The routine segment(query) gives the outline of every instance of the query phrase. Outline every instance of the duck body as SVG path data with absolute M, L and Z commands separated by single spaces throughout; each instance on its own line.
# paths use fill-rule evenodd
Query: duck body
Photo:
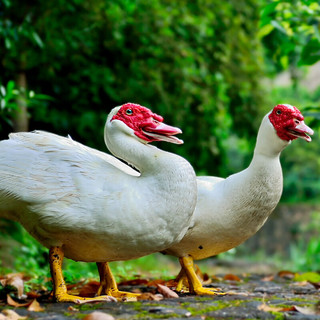
M 217 294 L 211 290 L 202 287 L 193 269 L 193 260 L 198 260 L 210 257 L 229 250 L 237 246 L 255 234 L 264 224 L 277 205 L 281 197 L 283 186 L 283 180 L 280 156 L 282 150 L 298 137 L 311 141 L 309 134 L 313 134 L 312 130 L 304 124 L 303 117 L 298 109 L 292 106 L 283 104 L 277 106 L 264 117 L 259 129 L 253 157 L 249 167 L 242 171 L 226 178 L 212 177 L 205 176 L 197 178 L 198 197 L 196 208 L 188 231 L 181 241 L 165 250 L 164 253 L 179 257 L 183 272 L 187 275 L 190 291 L 199 294 Z M 181 289 L 181 280 L 177 286 Z
M 3 216 L 17 221 L 23 225 L 30 234 L 46 247 L 57 246 L 63 247 L 66 257 L 76 260 L 87 261 L 123 260 L 137 258 L 155 251 L 181 239 L 187 229 L 190 216 L 180 220 L 178 212 L 186 210 L 188 204 L 178 196 L 180 185 L 176 184 L 175 167 L 181 160 L 173 156 L 168 163 L 172 168 L 170 176 L 165 178 L 160 170 L 141 182 L 140 175 L 118 160 L 108 161 L 112 157 L 82 145 L 70 139 L 43 132 L 11 134 L 10 139 L 0 142 L 0 170 L 2 183 L 0 187 L 0 209 Z M 171 154 L 162 152 L 157 162 L 167 161 Z M 164 205 L 170 205 L 169 198 L 176 210 L 168 213 Z M 167 201 L 154 204 L 155 196 Z M 176 223 L 183 226 L 179 232 L 176 227 Z M 145 145 L 153 151 L 159 150 L 151 146 Z M 162 184 L 162 188 L 157 188 L 158 184 Z M 21 162 L 17 166 L 17 159 Z
M 190 164 L 180 156 L 163 151 L 147 143 L 154 141 L 165 141 L 179 144 L 183 142 L 175 137 L 181 130 L 164 124 L 161 117 L 152 113 L 149 109 L 133 104 L 126 104 L 112 110 L 108 117 L 105 128 L 105 141 L 110 151 L 118 157 L 132 164 L 137 171 L 110 155 L 85 146 L 68 138 L 41 131 L 10 134 L 9 139 L 0 142 L 0 217 L 17 221 L 38 241 L 51 250 L 51 267 L 60 274 L 62 256 L 78 261 L 105 263 L 112 261 L 133 259 L 162 250 L 171 245 L 180 241 L 187 231 L 196 202 L 196 176 Z M 75 301 L 63 291 L 55 295 L 59 301 Z M 55 287 L 59 287 L 63 280 L 60 276 L 55 278 Z M 103 276 L 111 277 L 109 269 Z
M 243 171 L 224 179 L 218 180 L 213 177 L 207 176 L 198 177 L 197 181 L 198 189 L 198 200 L 197 205 L 190 228 L 181 242 L 173 246 L 165 252 L 178 256 L 191 256 L 194 260 L 199 260 L 210 257 L 229 250 L 239 245 L 256 233 L 263 225 L 280 200 L 282 189 L 282 172 L 279 159 L 274 159 L 274 161 L 270 161 L 267 166 L 264 165 L 259 168 L 259 164 L 252 163 L 250 167 Z M 223 201 L 228 194 L 228 201 Z M 207 210 L 201 210 L 201 208 L 212 208 Z M 246 181 L 245 185 L 242 181 Z M 213 198 L 211 194 L 215 195 Z

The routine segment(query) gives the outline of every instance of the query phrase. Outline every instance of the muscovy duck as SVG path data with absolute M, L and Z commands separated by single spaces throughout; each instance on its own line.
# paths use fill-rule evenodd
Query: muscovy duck
M 188 231 L 180 242 L 163 251 L 164 253 L 178 257 L 182 268 L 179 275 L 177 290 L 181 289 L 183 281 L 183 274 L 187 275 L 190 292 L 201 295 L 206 294 L 220 294 L 216 290 L 203 287 L 193 268 L 193 261 L 210 257 L 229 250 L 239 245 L 252 236 L 261 228 L 277 205 L 281 197 L 283 186 L 282 170 L 279 158 L 282 150 L 290 144 L 293 139 L 302 138 L 310 143 L 313 132 L 304 122 L 304 117 L 296 107 L 285 104 L 278 104 L 263 119 L 259 130 L 252 160 L 248 168 L 225 179 L 217 177 L 205 176 L 197 177 L 198 197 L 196 208 Z
M 137 171 L 110 155 L 85 146 L 69 138 L 42 131 L 11 133 L 8 140 L 0 141 L 0 217 L 14 220 L 20 223 L 32 236 L 49 249 L 49 258 L 56 301 L 80 303 L 87 300 L 109 300 L 110 296 L 121 299 L 136 294 L 119 291 L 108 265 L 109 261 L 133 259 L 162 250 L 180 241 L 187 230 L 195 207 L 197 194 L 195 173 L 190 164 L 181 157 L 148 144 L 154 141 L 164 141 L 179 144 L 184 143 L 174 135 L 181 133 L 180 129 L 164 124 L 162 117 L 137 104 L 127 103 L 112 110 L 108 116 L 105 127 L 105 141 L 108 148 L 113 154 L 134 166 Z M 89 298 L 68 295 L 62 272 L 63 256 L 78 261 L 97 262 L 101 273 L 108 282 L 104 296 Z

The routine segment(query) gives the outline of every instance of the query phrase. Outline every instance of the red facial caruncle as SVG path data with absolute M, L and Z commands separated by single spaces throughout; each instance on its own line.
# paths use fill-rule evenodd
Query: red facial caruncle
M 294 139 L 301 138 L 309 142 L 312 140 L 309 135 L 313 135 L 313 130 L 308 127 L 304 122 L 304 118 L 300 111 L 296 107 L 286 104 L 280 104 L 275 106 L 269 116 L 269 119 L 276 131 L 278 136 L 283 140 L 289 141 Z
M 172 136 L 181 133 L 181 129 L 167 125 L 163 123 L 163 117 L 160 116 L 154 113 L 149 109 L 140 105 L 132 103 L 127 103 L 122 105 L 117 114 L 112 117 L 111 121 L 115 120 L 119 120 L 123 122 L 134 131 L 134 134 L 138 137 L 147 142 L 160 141 L 165 141 L 173 143 L 180 144 L 184 141 Z

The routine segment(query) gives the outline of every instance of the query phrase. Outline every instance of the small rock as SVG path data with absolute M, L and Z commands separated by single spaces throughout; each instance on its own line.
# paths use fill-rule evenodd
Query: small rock
M 82 319 L 84 320 L 115 320 L 115 319 L 112 315 L 97 311 L 96 311 L 89 314 Z

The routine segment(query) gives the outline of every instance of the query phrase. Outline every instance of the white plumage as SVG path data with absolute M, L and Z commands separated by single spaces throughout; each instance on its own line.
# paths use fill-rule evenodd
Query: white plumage
M 173 136 L 181 130 L 162 124 L 162 118 L 152 113 L 149 109 L 134 104 L 127 104 L 112 110 L 108 117 L 105 128 L 105 141 L 110 151 L 135 166 L 139 172 L 111 156 L 78 143 L 71 139 L 40 131 L 11 134 L 9 140 L 0 141 L 0 216 L 18 221 L 42 244 L 48 248 L 59 247 L 66 257 L 76 260 L 102 262 L 137 258 L 163 249 L 181 240 L 187 229 L 196 203 L 196 180 L 194 171 L 188 162 L 179 156 L 161 150 L 146 143 L 153 141 L 183 142 Z M 72 301 L 68 295 L 66 299 L 56 294 L 57 299 L 61 301 Z
M 261 228 L 280 200 L 283 184 L 282 171 L 279 158 L 282 150 L 294 139 L 300 137 L 311 142 L 310 134 L 314 134 L 312 130 L 304 124 L 303 117 L 298 109 L 289 105 L 278 105 L 264 117 L 259 130 L 255 148 L 253 158 L 248 168 L 225 179 L 214 177 L 197 177 L 198 191 L 198 198 L 196 208 L 188 231 L 181 242 L 168 248 L 165 253 L 179 257 L 183 271 L 187 274 L 190 290 L 198 294 L 215 294 L 211 290 L 202 287 L 195 274 L 192 266 L 194 260 L 202 259 L 219 254 L 237 246 L 253 235 Z

